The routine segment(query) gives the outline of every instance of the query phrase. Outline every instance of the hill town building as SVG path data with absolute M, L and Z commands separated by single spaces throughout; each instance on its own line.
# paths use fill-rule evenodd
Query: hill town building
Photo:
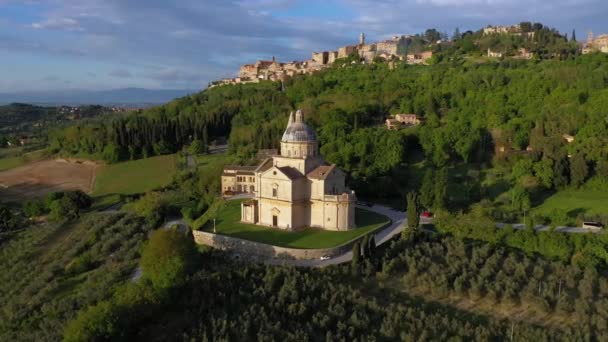
M 254 183 L 249 189 L 253 189 L 254 198 L 243 202 L 241 208 L 241 221 L 243 222 L 289 230 L 311 227 L 341 231 L 355 228 L 355 216 L 354 212 L 356 195 L 345 186 L 345 173 L 335 165 L 329 164 L 319 155 L 316 133 L 304 123 L 302 111 L 298 110 L 295 114 L 291 112 L 287 127 L 282 137 L 280 154 L 266 159 L 253 171 Z M 233 183 L 227 178 L 222 177 L 222 188 L 226 191 Z
M 583 54 L 589 54 L 587 53 L 597 52 L 608 53 L 608 34 L 603 34 L 598 36 L 594 38 L 593 33 L 589 31 L 587 41 L 584 45 L 582 51 Z

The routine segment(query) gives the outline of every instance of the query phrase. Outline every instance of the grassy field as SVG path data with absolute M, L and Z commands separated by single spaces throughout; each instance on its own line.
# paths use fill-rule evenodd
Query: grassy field
M 35 161 L 41 159 L 44 155 L 44 150 L 40 150 L 31 152 L 21 155 L 14 155 L 5 151 L 2 153 L 2 157 L 0 157 L 0 171 L 3 171 L 21 166 L 29 162 Z M 19 147 L 15 149 L 20 149 Z
M 93 195 L 97 197 L 105 196 L 115 194 L 134 194 L 146 192 L 169 184 L 176 171 L 175 155 L 166 155 L 108 165 L 106 165 L 100 168 L 97 173 Z
M 601 214 L 608 214 L 608 189 L 604 190 L 598 189 L 585 189 L 575 190 L 573 189 L 560 191 L 549 197 L 540 205 L 532 210 L 539 214 L 548 215 L 556 210 L 565 212 L 569 217 L 573 218 L 580 214 L 590 215 Z
M 223 207 L 219 210 L 216 222 L 216 231 L 221 234 L 282 247 L 297 248 L 329 248 L 343 244 L 365 234 L 375 230 L 389 221 L 387 217 L 365 210 L 357 208 L 355 215 L 358 228 L 350 231 L 342 232 L 324 230 L 311 228 L 296 232 L 291 232 L 272 228 L 240 223 L 240 207 L 241 201 L 226 201 Z M 204 228 L 205 231 L 213 231 L 213 223 L 211 220 Z

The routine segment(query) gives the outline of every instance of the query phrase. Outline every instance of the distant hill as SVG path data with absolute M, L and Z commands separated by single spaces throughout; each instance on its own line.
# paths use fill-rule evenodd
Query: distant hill
M 138 88 L 124 88 L 120 89 L 97 91 L 74 91 L 40 92 L 6 93 L 0 93 L 0 104 L 7 104 L 16 102 L 37 104 L 56 105 L 75 105 L 90 104 L 113 105 L 134 105 L 161 104 L 197 91 L 188 89 L 163 89 L 157 90 Z

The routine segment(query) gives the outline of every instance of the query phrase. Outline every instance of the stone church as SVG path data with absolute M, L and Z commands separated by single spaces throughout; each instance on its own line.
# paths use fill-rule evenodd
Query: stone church
M 280 154 L 266 159 L 254 170 L 255 184 L 254 198 L 243 202 L 241 208 L 241 221 L 244 222 L 290 230 L 311 227 L 340 231 L 355 228 L 355 194 L 345 186 L 345 174 L 335 165 L 328 164 L 319 154 L 316 133 L 304 123 L 302 111 L 290 114 L 287 127 L 281 139 Z

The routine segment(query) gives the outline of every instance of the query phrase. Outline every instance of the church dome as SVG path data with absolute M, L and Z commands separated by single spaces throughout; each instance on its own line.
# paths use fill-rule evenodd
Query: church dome
M 290 116 L 288 125 L 282 137 L 282 142 L 311 142 L 316 141 L 316 135 L 313 129 L 306 125 L 303 121 L 302 111 L 298 110 L 295 116 L 295 121 L 293 118 L 293 112 Z

